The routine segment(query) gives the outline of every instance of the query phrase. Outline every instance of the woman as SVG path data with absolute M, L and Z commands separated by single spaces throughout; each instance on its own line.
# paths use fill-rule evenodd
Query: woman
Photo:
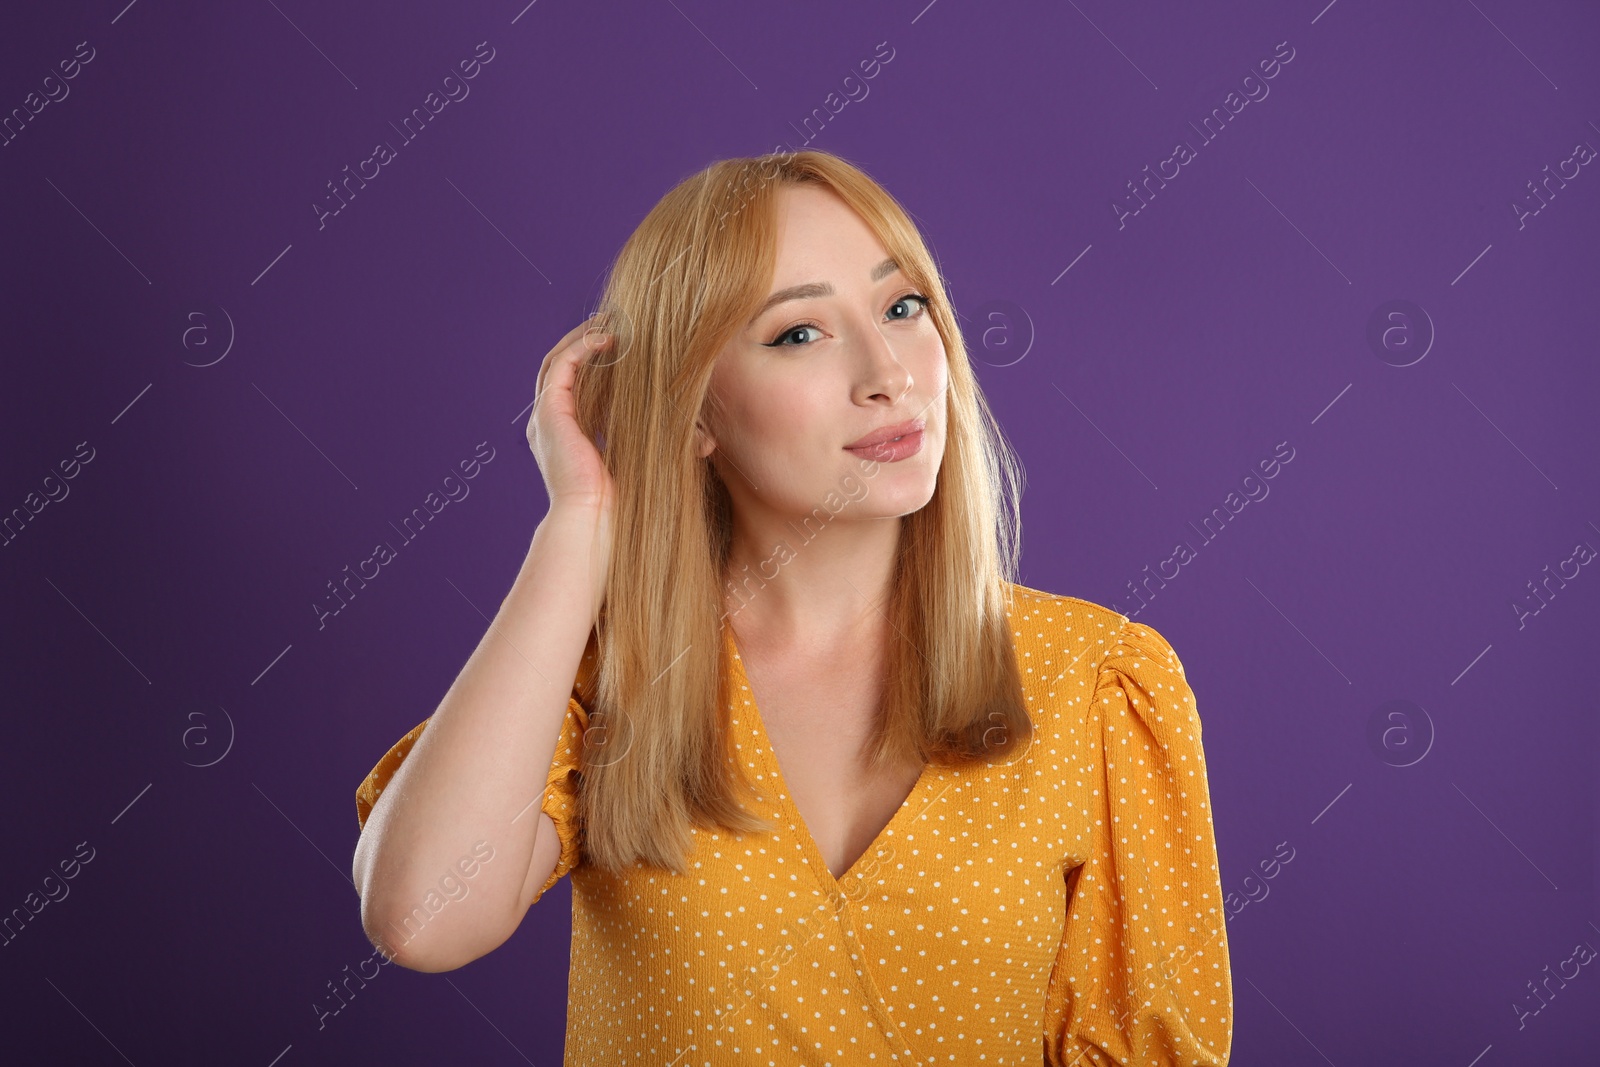
M 573 923 L 566 1063 L 966 1063 L 1225 1064 L 1231 1047 L 1232 987 L 1199 719 L 1180 661 L 1158 632 L 1099 605 L 1015 585 L 1017 473 L 972 372 L 936 266 L 904 210 L 864 173 L 834 155 L 808 151 L 718 162 L 674 188 L 646 217 L 613 264 L 600 311 L 545 356 L 528 433 L 551 504 L 493 624 L 436 711 L 386 753 L 359 789 L 355 871 L 366 932 L 389 957 L 417 971 L 449 971 L 494 950 L 561 876 L 572 874 Z

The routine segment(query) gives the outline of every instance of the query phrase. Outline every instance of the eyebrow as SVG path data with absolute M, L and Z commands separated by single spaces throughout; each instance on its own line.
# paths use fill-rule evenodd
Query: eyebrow
M 752 323 L 777 305 L 793 300 L 804 299 L 833 295 L 835 291 L 831 283 L 823 282 L 819 283 L 813 282 L 790 287 L 775 292 L 769 296 L 761 308 L 751 320 Z M 876 283 L 898 270 L 899 266 L 892 256 L 875 266 L 870 273 L 871 280 Z

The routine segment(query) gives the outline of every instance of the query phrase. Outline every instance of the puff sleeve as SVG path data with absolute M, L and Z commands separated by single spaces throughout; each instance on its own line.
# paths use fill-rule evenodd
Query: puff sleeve
M 546 776 L 546 786 L 541 809 L 555 824 L 561 847 L 556 867 L 535 898 L 535 902 L 580 862 L 582 838 L 577 791 L 581 780 L 580 761 L 584 730 L 588 724 L 588 713 L 578 699 L 576 691 L 569 702 L 551 765 Z M 363 828 L 377 800 L 430 722 L 431 718 L 420 723 L 401 738 L 384 754 L 356 791 L 357 826 Z
M 1233 1003 L 1225 918 L 1199 719 L 1182 664 L 1168 642 L 1151 627 L 1125 619 L 1096 675 L 1092 703 L 1083 723 L 1087 805 L 1094 818 L 1093 841 L 1084 862 L 1068 871 L 1067 918 L 1048 990 L 1044 1041 L 1047 1067 L 1108 1067 L 1112 1065 L 1224 1067 L 1231 1050 Z

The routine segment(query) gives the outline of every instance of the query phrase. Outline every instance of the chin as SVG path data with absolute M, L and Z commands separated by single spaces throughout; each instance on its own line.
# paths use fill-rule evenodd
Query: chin
M 937 486 L 933 477 L 893 478 L 895 466 L 885 465 L 876 477 L 867 483 L 870 487 L 868 494 L 852 507 L 852 514 L 858 518 L 888 518 L 906 515 L 920 510 L 930 502 Z

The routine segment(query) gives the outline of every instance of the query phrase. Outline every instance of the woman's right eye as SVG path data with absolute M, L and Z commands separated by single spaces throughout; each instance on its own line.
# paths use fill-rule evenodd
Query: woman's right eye
M 765 344 L 765 347 L 803 347 L 804 343 L 797 345 L 786 344 L 785 339 L 802 330 L 816 330 L 820 328 L 811 323 L 801 323 L 786 329 L 771 342 Z

